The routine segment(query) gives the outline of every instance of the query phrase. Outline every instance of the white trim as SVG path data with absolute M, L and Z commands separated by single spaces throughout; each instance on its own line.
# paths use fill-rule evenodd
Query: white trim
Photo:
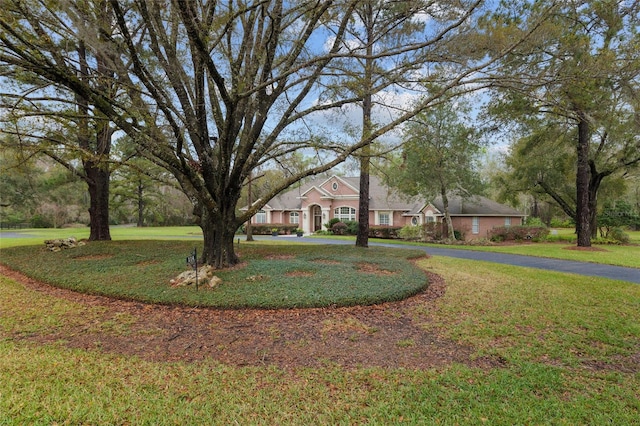
M 381 210 L 379 211 L 375 211 L 374 218 L 374 224 L 377 225 L 383 225 L 380 219 L 380 215 L 387 215 L 388 217 L 388 224 L 384 224 L 384 225 L 389 226 L 393 226 L 393 211 L 385 210 Z
M 479 234 L 480 228 L 480 223 L 479 216 L 473 216 L 472 219 L 472 234 L 476 235 Z
M 338 176 L 334 175 L 333 175 L 327 179 L 320 184 L 319 186 L 322 187 L 333 179 L 339 180 L 342 184 L 346 185 L 347 187 L 352 189 L 354 192 L 359 193 L 358 189 L 357 189 L 351 185 L 349 183 Z

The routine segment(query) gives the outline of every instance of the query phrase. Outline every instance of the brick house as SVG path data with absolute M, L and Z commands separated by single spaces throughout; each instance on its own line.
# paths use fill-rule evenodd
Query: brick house
M 323 225 L 333 218 L 337 218 L 343 221 L 356 221 L 359 196 L 359 178 L 332 176 L 328 178 L 318 178 L 281 194 L 270 200 L 251 220 L 251 224 L 272 224 L 295 225 L 306 233 L 312 233 L 323 229 Z M 418 225 L 430 222 L 442 222 L 444 211 L 441 199 L 437 198 L 429 202 L 417 197 L 410 198 L 392 191 L 380 182 L 375 176 L 370 176 L 370 187 L 369 223 L 374 226 L 402 227 L 409 224 Z M 467 239 L 483 238 L 487 236 L 487 231 L 496 226 L 513 225 L 521 225 L 525 215 L 512 208 L 479 196 L 469 198 L 449 197 L 449 207 L 454 229 L 462 231 Z

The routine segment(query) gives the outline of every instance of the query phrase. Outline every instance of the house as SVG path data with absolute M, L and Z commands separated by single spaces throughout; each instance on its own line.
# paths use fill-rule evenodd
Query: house
M 333 218 L 337 218 L 343 221 L 358 221 L 359 177 L 346 177 L 332 176 L 328 178 L 318 178 L 281 194 L 270 200 L 251 220 L 252 224 L 272 224 L 295 225 L 306 233 L 312 233 L 323 229 L 323 225 Z M 374 176 L 370 176 L 369 224 L 373 226 L 385 226 L 399 228 L 409 225 L 419 225 L 430 222 L 442 223 L 444 212 L 442 201 L 437 198 L 430 202 L 418 197 L 406 197 L 391 190 Z M 521 225 L 525 215 L 509 207 L 482 197 L 475 196 L 471 198 L 449 197 L 449 207 L 454 229 L 462 231 L 467 239 L 482 238 L 487 236 L 487 231 L 496 226 L 511 225 Z

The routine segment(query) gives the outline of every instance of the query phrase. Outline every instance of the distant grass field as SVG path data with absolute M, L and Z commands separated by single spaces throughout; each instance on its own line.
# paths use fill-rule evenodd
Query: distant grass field
M 576 244 L 563 240 L 569 240 L 574 236 L 574 231 L 570 229 L 558 229 L 555 238 L 561 240 L 556 242 L 528 243 L 489 246 L 443 245 L 438 244 L 432 246 L 460 249 L 488 251 L 572 260 L 640 268 L 640 231 L 628 231 L 633 245 L 608 245 L 598 244 L 597 239 L 592 245 L 602 251 L 586 251 L 568 250 Z M 145 228 L 127 227 L 111 227 L 111 234 L 114 241 L 131 240 L 175 240 L 196 241 L 202 239 L 201 229 L 196 226 L 187 226 L 183 227 L 149 227 Z M 71 236 L 78 238 L 87 238 L 89 234 L 88 228 L 69 228 L 65 229 L 31 229 L 16 231 L 0 231 L 0 249 L 14 246 L 41 245 L 45 239 L 64 238 Z M 393 240 L 371 239 L 371 243 L 380 242 L 387 244 L 423 245 L 425 244 Z M 288 238 L 268 238 L 269 244 L 289 244 L 295 242 Z M 348 240 L 353 241 L 354 237 L 319 236 L 318 238 L 327 238 Z M 241 245 L 245 240 L 245 235 L 238 235 Z
M 85 239 L 89 237 L 89 227 L 79 227 L 77 228 L 58 228 L 54 229 L 50 228 L 44 229 L 36 228 L 16 230 L 4 230 L 0 231 L 0 249 L 8 247 L 30 245 L 36 245 L 43 244 L 43 241 L 49 239 L 74 237 L 78 239 Z M 168 227 L 143 227 L 141 228 L 129 226 L 112 226 L 110 232 L 113 240 L 150 240 L 160 239 L 164 240 L 177 239 L 187 240 L 192 239 L 202 239 L 202 234 L 201 229 L 196 226 Z

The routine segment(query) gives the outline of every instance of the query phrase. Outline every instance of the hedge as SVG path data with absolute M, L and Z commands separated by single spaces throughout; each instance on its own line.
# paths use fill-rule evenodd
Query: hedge
M 526 240 L 537 241 L 544 240 L 549 233 L 549 228 L 538 226 L 500 226 L 492 229 L 487 233 L 490 240 L 499 242 L 513 240 L 519 241 Z
M 290 224 L 273 223 L 269 224 L 251 224 L 252 232 L 255 235 L 272 235 L 273 229 L 277 229 L 279 234 L 293 234 L 299 226 L 298 224 Z M 246 232 L 246 226 L 245 228 L 245 234 Z

